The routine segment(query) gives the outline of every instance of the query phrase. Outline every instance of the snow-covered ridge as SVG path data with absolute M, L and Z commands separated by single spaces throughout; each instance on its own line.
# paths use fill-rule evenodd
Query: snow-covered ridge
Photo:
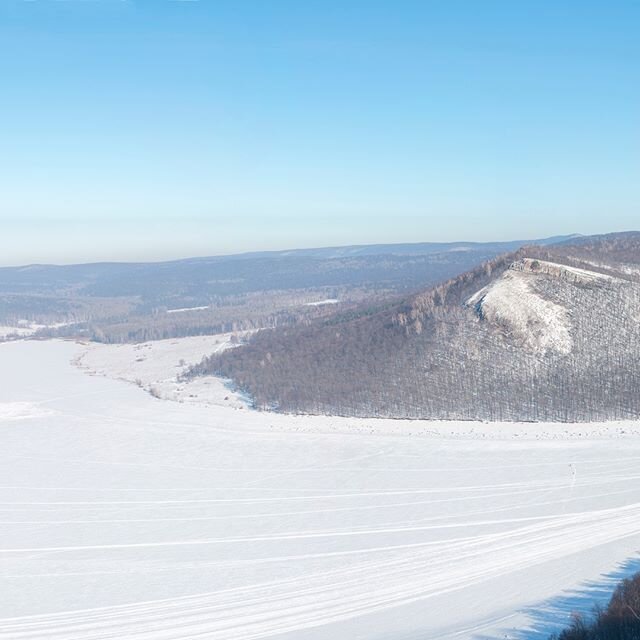
M 617 263 L 613 265 L 601 262 L 588 260 L 583 260 L 584 263 L 603 269 L 614 270 L 617 272 L 626 276 L 631 276 L 636 277 L 640 275 L 640 267 L 636 264 Z
M 599 281 L 610 281 L 615 279 L 611 275 L 547 261 L 529 258 L 525 258 L 515 262 L 510 266 L 510 270 L 520 271 L 535 274 L 544 274 L 568 280 L 577 283 L 591 283 Z

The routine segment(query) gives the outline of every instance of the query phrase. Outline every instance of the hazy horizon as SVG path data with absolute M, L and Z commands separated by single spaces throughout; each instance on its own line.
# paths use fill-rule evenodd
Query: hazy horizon
M 251 249 L 235 251 L 224 253 L 208 253 L 204 252 L 185 255 L 179 254 L 145 260 L 141 257 L 142 251 L 137 250 L 129 258 L 115 259 L 98 259 L 59 261 L 38 260 L 30 262 L 12 263 L 5 263 L 0 260 L 0 268 L 17 268 L 35 266 L 72 266 L 105 263 L 123 264 L 130 263 L 161 263 L 204 258 L 228 257 L 267 253 L 281 253 L 303 251 L 323 250 L 377 246 L 395 246 L 430 244 L 492 244 L 522 242 L 532 242 L 554 238 L 565 238 L 599 234 L 584 234 L 578 232 L 563 234 L 553 234 L 546 236 L 476 240 L 464 238 L 449 240 L 420 240 L 377 242 L 360 242 L 344 244 L 297 246 L 287 246 L 263 249 Z M 635 231 L 630 229 L 625 229 L 615 232 L 605 231 L 605 233 L 625 233 Z

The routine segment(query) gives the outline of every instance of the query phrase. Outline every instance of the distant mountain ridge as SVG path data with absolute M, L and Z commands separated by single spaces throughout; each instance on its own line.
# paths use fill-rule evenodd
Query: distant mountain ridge
M 358 245 L 300 249 L 260 252 L 253 252 L 232 256 L 238 259 L 244 258 L 267 257 L 313 257 L 325 259 L 365 256 L 388 255 L 425 255 L 463 250 L 490 250 L 499 249 L 499 252 L 514 251 L 523 246 L 530 244 L 543 246 L 568 242 L 574 239 L 584 237 L 580 234 L 571 234 L 532 240 L 517 240 L 513 241 L 483 242 L 460 241 L 452 242 L 428 242 Z
M 26 272 L 45 272 L 49 270 L 67 274 L 84 272 L 98 274 L 103 273 L 112 268 L 124 270 L 134 268 L 167 268 L 183 264 L 224 262 L 230 260 L 245 260 L 269 258 L 310 257 L 325 259 L 359 256 L 378 255 L 425 255 L 450 251 L 462 248 L 466 249 L 499 250 L 503 252 L 516 249 L 527 244 L 534 244 L 543 246 L 565 242 L 584 237 L 580 234 L 568 234 L 539 239 L 503 241 L 464 241 L 440 242 L 391 243 L 352 245 L 295 249 L 253 251 L 231 254 L 192 257 L 148 262 L 142 261 L 109 261 L 69 264 L 33 263 L 21 265 L 0 267 L 0 274 Z
M 321 324 L 258 333 L 248 344 L 207 360 L 194 373 L 214 372 L 230 378 L 253 397 L 257 407 L 286 411 L 348 415 L 448 419 L 581 421 L 634 418 L 640 417 L 640 232 L 576 238 L 547 246 L 528 246 L 490 260 L 477 267 L 387 308 L 369 309 L 324 320 Z

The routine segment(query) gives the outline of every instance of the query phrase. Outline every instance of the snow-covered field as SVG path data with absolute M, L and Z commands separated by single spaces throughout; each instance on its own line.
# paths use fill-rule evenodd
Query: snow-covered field
M 305 306 L 318 306 L 331 305 L 338 304 L 340 300 L 332 298 L 331 299 L 327 299 L 311 302 L 309 302 L 305 303 Z
M 231 346 L 231 334 L 221 334 L 212 336 L 201 336 L 154 341 L 138 344 L 127 344 L 107 345 L 96 343 L 88 343 L 73 362 L 91 374 L 103 375 L 135 384 L 158 397 L 174 401 L 201 404 L 211 404 L 242 408 L 248 406 L 243 396 L 226 387 L 222 380 L 214 377 L 198 378 L 184 381 L 179 378 L 191 365 L 199 363 L 204 357 Z
M 565 621 L 571 609 L 605 596 L 610 586 L 604 577 L 636 557 L 640 542 L 640 427 L 636 424 L 574 426 L 453 424 L 279 416 L 204 400 L 205 404 L 161 400 L 124 381 L 93 375 L 73 364 L 87 347 L 56 341 L 7 343 L 0 346 L 0 639 L 156 639 L 402 640 L 507 638 L 540 639 Z M 146 385 L 175 377 L 175 355 L 191 348 L 182 343 L 149 347 L 135 374 Z M 114 347 L 91 348 L 82 365 L 112 376 L 127 378 L 140 352 Z
M 69 325 L 70 323 L 63 322 L 47 324 L 39 324 L 30 322 L 26 320 L 22 320 L 14 325 L 0 325 L 0 340 L 32 336 L 42 329 L 54 329 Z
M 10 338 L 25 337 L 33 335 L 40 329 L 46 328 L 46 325 L 40 325 L 29 323 L 23 323 L 15 326 L 0 325 L 0 339 Z

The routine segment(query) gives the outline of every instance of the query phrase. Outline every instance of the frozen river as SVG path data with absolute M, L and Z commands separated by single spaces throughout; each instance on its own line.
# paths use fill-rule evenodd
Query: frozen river
M 232 408 L 198 406 L 158 400 L 127 383 L 87 374 L 69 363 L 82 347 L 65 342 L 18 342 L 0 345 L 0 639 L 131 639 L 294 640 L 428 640 L 498 638 L 542 638 L 576 605 L 585 606 L 590 590 L 603 597 L 606 574 L 635 559 L 640 545 L 640 439 L 633 426 L 592 428 L 558 426 L 510 428 L 490 425 L 456 426 L 399 423 L 277 416 Z

